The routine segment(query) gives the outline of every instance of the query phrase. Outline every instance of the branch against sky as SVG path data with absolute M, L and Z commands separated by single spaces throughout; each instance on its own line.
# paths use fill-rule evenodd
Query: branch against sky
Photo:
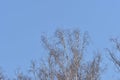
M 109 54 L 110 55 L 111 60 L 119 71 L 120 71 L 120 40 L 118 38 L 112 38 L 110 40 L 114 44 L 113 46 L 114 46 L 114 50 L 112 50 L 107 48 L 107 50 Z M 115 51 L 114 51 L 115 50 Z
M 58 29 L 57 31 L 56 29 L 55 36 L 52 38 L 47 38 L 47 37 L 42 35 L 41 39 L 43 43 L 43 45 L 48 52 L 49 54 L 46 64 L 47 65 L 42 68 L 40 68 L 40 74 L 39 78 L 45 80 L 78 80 L 99 80 L 100 78 L 100 66 L 101 58 L 100 54 L 96 54 L 98 55 L 94 57 L 93 60 L 92 60 L 87 63 L 82 59 L 84 59 L 87 57 L 83 56 L 86 49 L 89 43 L 89 37 L 87 32 L 86 34 L 86 32 L 82 34 L 79 30 L 62 30 Z M 90 55 L 92 54 L 87 54 Z
M 26 75 L 22 72 L 18 70 L 14 79 L 15 80 L 100 80 L 101 70 L 100 63 L 101 65 L 101 56 L 99 53 L 91 59 L 89 60 L 91 61 L 84 61 L 89 59 L 84 55 L 86 51 L 89 44 L 89 36 L 87 32 L 81 33 L 80 32 L 80 31 L 76 29 L 77 30 L 61 30 L 59 29 L 55 31 L 54 36 L 49 38 L 46 36 L 42 35 L 41 38 L 42 43 L 44 48 L 44 50 L 48 52 L 48 56 L 46 56 L 46 60 L 42 61 L 44 60 L 39 61 L 40 64 L 39 64 L 34 61 L 31 62 L 31 65 L 29 70 L 27 74 Z M 7 80 L 1 71 L 0 76 L 0 80 Z M 91 56 L 93 54 L 87 53 L 87 55 Z

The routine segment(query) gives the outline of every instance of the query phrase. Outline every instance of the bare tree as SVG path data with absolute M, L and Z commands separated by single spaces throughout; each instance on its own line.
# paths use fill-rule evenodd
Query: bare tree
M 110 41 L 114 44 L 115 52 L 112 50 L 107 48 L 107 50 L 110 56 L 110 58 L 120 72 L 120 53 L 119 55 L 120 51 L 120 40 L 117 38 L 111 38 Z
M 89 37 L 87 32 L 83 33 L 83 34 L 78 30 L 71 30 L 73 31 L 65 30 L 56 30 L 55 35 L 52 39 L 51 37 L 50 39 L 45 36 L 42 36 L 41 39 L 43 43 L 43 45 L 48 52 L 49 52 L 48 59 L 45 63 L 43 67 L 39 68 L 38 75 L 39 79 L 42 80 L 99 80 L 100 78 L 100 66 L 101 56 L 99 55 L 95 56 L 95 58 L 87 63 L 84 60 L 85 57 L 83 57 L 84 55 L 85 50 L 89 43 Z M 90 55 L 89 53 L 88 55 Z
M 16 79 L 13 80 L 32 80 L 32 78 L 27 76 L 28 75 L 24 75 L 23 73 L 18 73 Z
M 83 33 L 83 34 L 78 30 L 58 30 L 60 29 L 56 30 L 55 35 L 51 38 L 47 38 L 47 36 L 42 35 L 41 38 L 42 43 L 46 51 L 49 53 L 45 61 L 41 61 L 40 65 L 36 65 L 38 64 L 33 61 L 31 62 L 31 66 L 27 75 L 24 75 L 22 72 L 18 71 L 15 79 L 13 80 L 100 80 L 100 72 L 101 68 L 100 66 L 101 60 L 101 56 L 102 55 L 98 54 L 97 55 L 93 57 L 95 58 L 88 60 L 90 61 L 86 61 L 87 59 L 88 58 L 84 55 L 86 51 L 86 49 L 89 43 L 89 37 L 87 32 Z M 2 74 L 1 72 L 0 75 L 0 80 L 6 80 Z M 91 55 L 93 54 L 87 53 L 87 55 Z

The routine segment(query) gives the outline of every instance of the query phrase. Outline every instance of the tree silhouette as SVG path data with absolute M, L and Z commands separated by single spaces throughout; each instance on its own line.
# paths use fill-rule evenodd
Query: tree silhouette
M 87 58 L 82 56 L 84 56 L 84 52 L 89 43 L 89 39 L 88 34 L 87 32 L 83 33 L 83 36 L 81 32 L 81 35 L 79 30 L 71 30 L 73 31 L 65 30 L 56 30 L 55 34 L 56 35 L 52 38 L 48 39 L 47 37 L 42 35 L 41 38 L 41 39 L 45 48 L 49 53 L 48 59 L 47 60 L 44 65 L 44 67 L 41 67 L 39 70 L 39 79 L 42 80 L 99 80 L 100 78 L 100 65 L 101 57 L 98 53 L 97 57 L 96 55 L 93 60 L 87 63 L 82 59 Z M 51 41 L 50 39 L 51 39 L 53 40 Z M 88 55 L 90 55 L 89 53 Z
M 13 80 L 100 80 L 101 66 L 100 68 L 101 59 L 101 55 L 99 54 L 97 54 L 94 58 L 87 62 L 87 57 L 84 55 L 87 47 L 89 43 L 89 36 L 87 32 L 84 32 L 83 34 L 78 30 L 63 30 L 57 29 L 53 37 L 48 38 L 48 37 L 43 35 L 41 36 L 42 46 L 44 46 L 45 51 L 49 52 L 48 53 L 48 55 L 44 61 L 41 60 L 39 65 L 33 61 L 31 62 L 31 66 L 29 70 L 27 75 L 25 75 L 21 72 L 18 71 L 15 79 Z M 0 80 L 6 80 L 4 76 L 0 72 Z M 93 54 L 87 53 L 87 55 L 91 55 Z

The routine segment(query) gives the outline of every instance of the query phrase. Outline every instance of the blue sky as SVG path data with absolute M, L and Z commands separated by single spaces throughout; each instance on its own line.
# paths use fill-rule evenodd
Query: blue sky
M 118 36 L 119 38 L 120 31 L 119 33 L 120 26 L 120 22 L 119 24 L 120 18 L 120 0 L 0 0 L 0 65 L 4 70 L 6 72 L 10 73 L 14 73 L 14 70 L 19 67 L 26 68 L 28 68 L 31 59 L 37 59 L 41 58 L 37 56 L 41 56 L 44 54 L 44 50 L 41 48 L 40 41 L 40 36 L 42 32 L 46 32 L 48 34 L 52 34 L 57 28 L 61 28 L 70 29 L 79 28 L 83 31 L 88 31 L 91 37 L 92 42 L 93 46 L 95 46 L 96 49 L 101 50 L 105 47 L 108 47 L 109 43 L 109 38 Z

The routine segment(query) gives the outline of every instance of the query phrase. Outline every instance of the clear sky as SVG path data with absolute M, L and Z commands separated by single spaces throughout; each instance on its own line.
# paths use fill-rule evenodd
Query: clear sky
M 57 29 L 57 28 L 61 28 L 70 29 L 79 28 L 83 31 L 88 31 L 91 37 L 93 45 L 94 45 L 96 49 L 101 50 L 101 49 L 106 47 L 109 43 L 109 38 L 116 36 L 119 36 L 120 32 L 119 30 L 120 28 L 120 0 L 0 0 L 0 65 L 3 69 L 4 71 L 9 73 L 13 73 L 16 68 L 20 67 L 24 68 L 28 68 L 31 59 L 37 59 L 44 54 L 44 52 L 40 45 L 40 36 L 42 32 L 51 33 Z

